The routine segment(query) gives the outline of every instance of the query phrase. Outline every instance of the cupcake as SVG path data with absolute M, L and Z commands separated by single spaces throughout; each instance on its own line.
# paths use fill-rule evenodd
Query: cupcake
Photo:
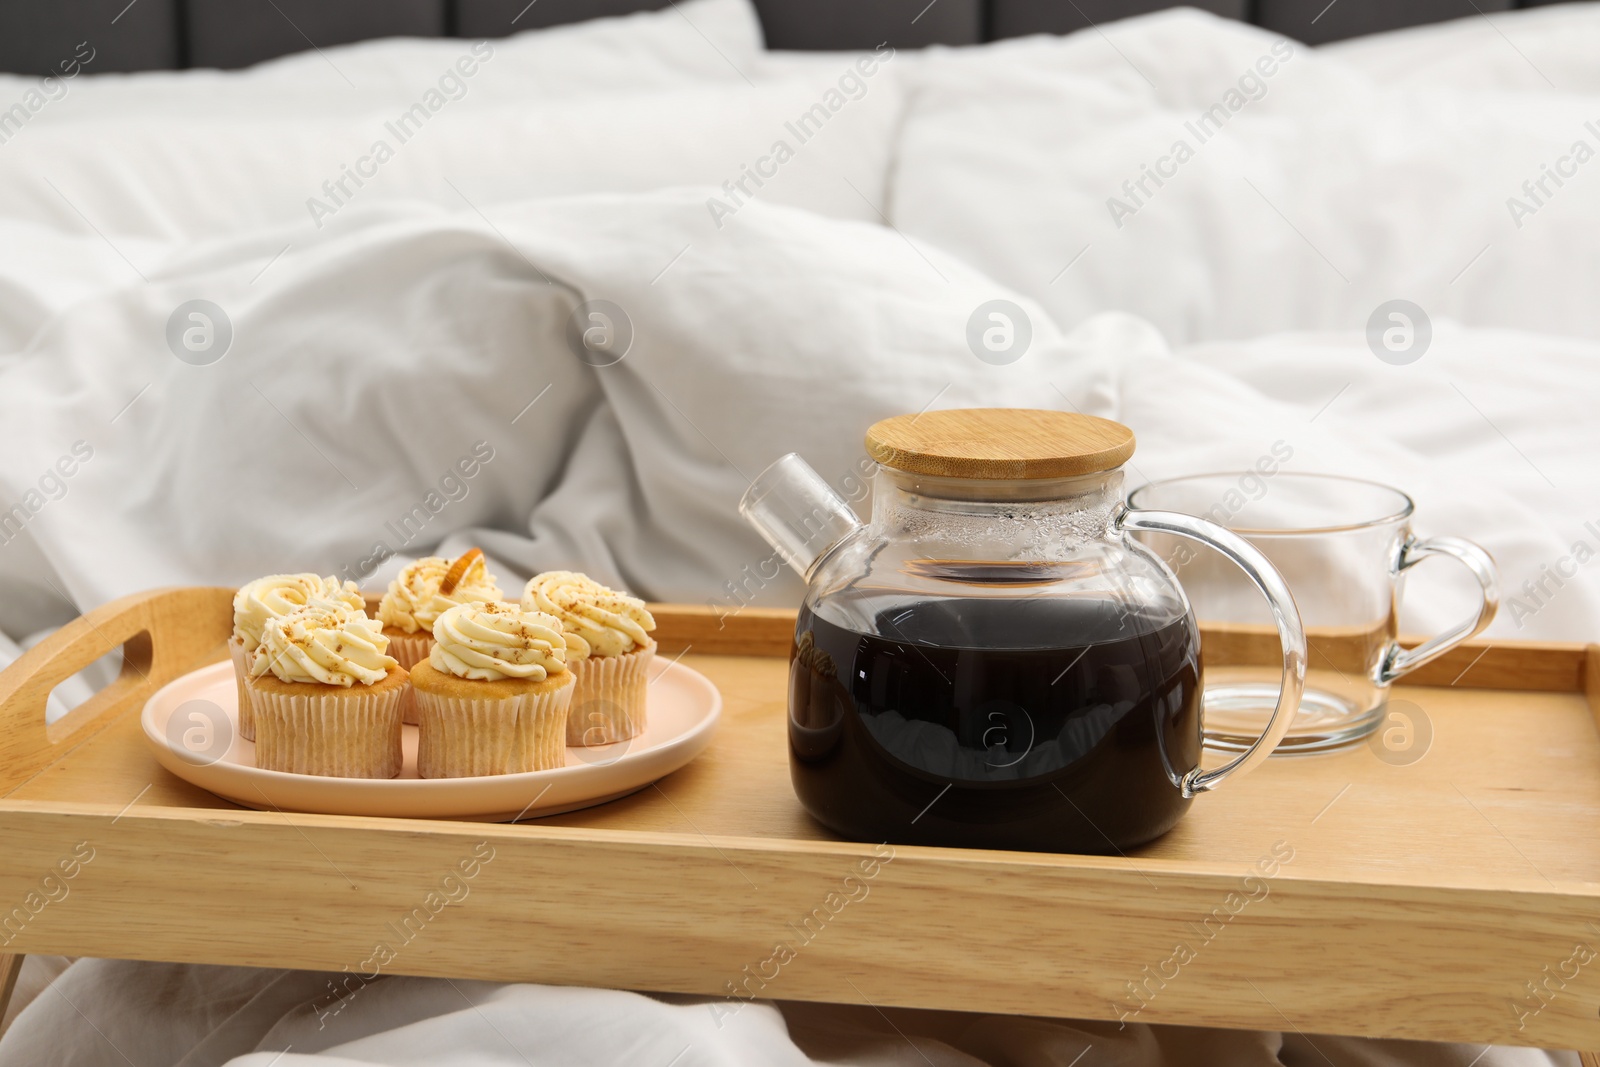
M 400 701 L 407 688 L 407 674 L 387 652 L 387 643 L 377 622 L 365 616 L 314 603 L 265 623 L 261 644 L 253 660 L 249 694 L 255 718 L 257 767 L 270 770 L 348 778 L 394 778 L 402 767 Z
M 290 613 L 315 600 L 365 614 L 365 603 L 353 582 L 340 583 L 337 578 L 305 573 L 272 575 L 249 582 L 238 590 L 233 601 L 233 630 L 228 645 L 235 672 L 237 688 L 239 732 L 246 740 L 254 740 L 254 723 L 247 685 L 251 672 L 251 661 L 261 642 L 263 629 L 268 620 Z
M 434 645 L 427 660 L 417 664 L 410 674 L 419 721 L 418 770 L 423 778 L 495 775 L 554 769 L 565 765 L 566 720 L 575 679 L 566 666 L 569 642 L 557 618 L 497 601 L 453 605 L 439 615 L 433 626 Z
M 527 583 L 521 601 L 523 609 L 556 615 L 568 636 L 577 636 L 588 651 L 583 656 L 568 655 L 567 665 L 576 680 L 567 730 L 568 746 L 604 745 L 637 736 L 645 729 L 648 670 L 656 645 L 647 633 L 656 626 L 642 600 L 608 588 L 579 573 L 553 570 L 536 576 Z
M 440 614 L 456 604 L 477 601 L 493 602 L 502 600 L 502 594 L 487 569 L 483 553 L 474 546 L 453 561 L 440 557 L 425 557 L 405 566 L 391 583 L 380 601 L 377 616 L 389 641 L 389 652 L 407 672 L 428 658 L 433 644 L 432 628 Z M 415 724 L 417 720 L 412 700 L 408 696 L 403 707 L 406 722 Z

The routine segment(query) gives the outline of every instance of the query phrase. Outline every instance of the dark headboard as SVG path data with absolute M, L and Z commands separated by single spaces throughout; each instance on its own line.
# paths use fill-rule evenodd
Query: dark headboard
M 521 30 L 664 7 L 672 0 L 10 0 L 0 5 L 0 71 L 47 74 L 83 40 L 94 45 L 96 72 L 195 67 L 236 68 L 287 53 L 384 36 L 500 37 Z M 885 41 L 899 48 L 972 43 L 1039 32 L 1062 33 L 1175 5 L 1163 0 L 755 0 L 770 49 L 867 49 Z M 1230 18 L 1245 19 L 1295 39 L 1315 43 L 1408 26 L 1551 2 L 1547 0 L 1244 0 L 1191 0 L 1193 5 Z

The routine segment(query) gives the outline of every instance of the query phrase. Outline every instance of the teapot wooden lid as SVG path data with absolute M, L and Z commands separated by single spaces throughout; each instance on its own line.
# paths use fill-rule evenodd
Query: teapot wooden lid
M 1108 419 L 1075 413 L 1033 409 L 984 408 L 944 410 L 888 418 L 872 425 L 864 438 L 868 454 L 881 465 L 910 473 L 976 479 L 1038 479 L 1075 476 L 1111 470 L 1129 460 L 1135 449 L 1135 436 L 1129 428 Z

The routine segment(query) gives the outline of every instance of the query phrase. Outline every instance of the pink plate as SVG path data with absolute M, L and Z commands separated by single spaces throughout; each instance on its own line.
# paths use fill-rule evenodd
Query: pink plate
M 566 767 L 547 771 L 467 778 L 421 779 L 416 766 L 417 729 L 403 726 L 404 769 L 397 779 L 362 779 L 310 776 L 256 768 L 253 743 L 238 736 L 236 683 L 231 662 L 216 663 L 183 676 L 162 687 L 147 701 L 141 719 L 145 735 L 159 762 L 175 775 L 233 802 L 255 809 L 350 815 L 502 821 L 559 813 L 596 805 L 635 792 L 689 763 L 708 746 L 721 713 L 721 694 L 705 676 L 683 664 L 657 659 L 651 665 L 646 732 L 626 742 L 588 748 L 567 748 Z

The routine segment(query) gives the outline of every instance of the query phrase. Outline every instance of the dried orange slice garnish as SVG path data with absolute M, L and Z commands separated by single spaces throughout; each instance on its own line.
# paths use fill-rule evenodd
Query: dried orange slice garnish
M 438 592 L 446 596 L 450 595 L 463 578 L 473 563 L 485 559 L 482 552 L 477 546 L 469 549 L 454 561 L 441 581 Z

